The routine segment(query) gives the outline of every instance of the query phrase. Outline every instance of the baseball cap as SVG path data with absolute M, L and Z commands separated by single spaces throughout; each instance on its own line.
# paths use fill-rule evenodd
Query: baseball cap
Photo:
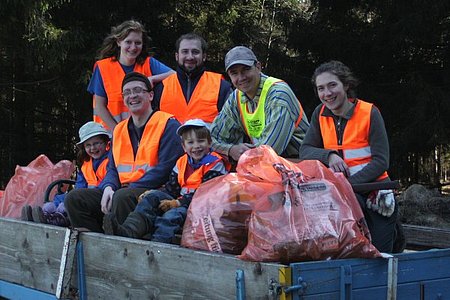
M 122 88 L 123 90 L 123 86 L 129 82 L 134 81 L 139 81 L 143 82 L 146 86 L 147 90 L 150 91 L 152 90 L 152 87 L 150 82 L 148 78 L 144 75 L 140 73 L 136 72 L 131 72 L 126 74 L 122 81 Z
M 87 140 L 95 136 L 100 135 L 106 135 L 109 137 L 111 137 L 110 133 L 102 126 L 102 124 L 91 121 L 83 125 L 79 130 L 80 143 L 79 141 L 76 145 L 80 145 L 83 143 Z
M 225 57 L 225 71 L 228 71 L 229 68 L 234 65 L 238 64 L 242 64 L 248 66 L 252 66 L 258 61 L 255 55 L 252 50 L 247 47 L 243 46 L 237 46 L 228 51 L 228 52 Z
M 205 128 L 209 129 L 209 127 L 207 123 L 200 119 L 191 119 L 189 120 L 188 120 L 182 125 L 178 128 L 176 133 L 181 136 L 183 134 L 184 130 L 190 127 L 207 127 Z

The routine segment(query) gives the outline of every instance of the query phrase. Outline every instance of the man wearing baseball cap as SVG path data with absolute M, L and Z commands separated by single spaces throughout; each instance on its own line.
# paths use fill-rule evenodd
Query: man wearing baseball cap
M 215 151 L 236 161 L 248 149 L 262 145 L 270 145 L 280 156 L 298 158 L 299 149 L 308 128 L 309 123 L 300 103 L 291 89 L 284 81 L 266 75 L 261 72 L 261 65 L 252 50 L 244 46 L 236 46 L 227 53 L 225 59 L 225 69 L 236 89 L 229 97 L 222 110 L 212 124 L 211 131 L 213 142 L 212 146 Z
M 127 73 L 122 82 L 122 94 L 124 103 L 131 113 L 129 118 L 120 122 L 114 129 L 110 156 L 102 189 L 75 189 L 67 195 L 66 206 L 73 227 L 82 227 L 92 231 L 102 232 L 103 216 L 111 211 L 115 214 L 119 223 L 123 222 L 136 206 L 138 196 L 147 190 L 158 188 L 166 182 L 176 161 L 184 152 L 176 132 L 180 124 L 171 114 L 159 111 L 153 111 L 151 104 L 153 97 L 152 87 L 147 77 L 137 72 Z

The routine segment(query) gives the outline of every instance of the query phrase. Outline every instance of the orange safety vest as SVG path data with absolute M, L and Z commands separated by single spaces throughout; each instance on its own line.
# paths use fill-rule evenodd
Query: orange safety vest
M 88 185 L 88 188 L 92 188 L 97 187 L 104 178 L 106 175 L 106 169 L 109 159 L 107 158 L 102 161 L 98 167 L 96 171 L 94 171 L 92 157 L 89 161 L 85 161 L 81 167 L 81 171 Z
M 97 61 L 94 67 L 97 66 L 101 74 L 108 101 L 107 107 L 114 119 L 119 122 L 128 118 L 128 109 L 123 102 L 122 91 L 122 82 L 125 75 L 126 75 L 119 61 L 113 60 L 115 58 L 111 57 Z M 136 63 L 133 71 L 141 73 L 148 77 L 152 76 L 150 65 L 150 57 L 147 57 L 143 64 Z M 103 124 L 107 129 L 107 126 L 97 114 L 95 103 L 93 101 L 94 121 Z
M 155 167 L 158 163 L 158 157 L 159 143 L 165 129 L 168 120 L 173 116 L 167 113 L 158 111 L 157 110 L 146 124 L 135 158 L 133 153 L 133 149 L 130 136 L 128 130 L 128 122 L 132 122 L 131 118 L 130 118 L 119 123 L 115 128 L 113 134 L 113 141 L 112 150 L 115 163 L 121 184 L 136 182 L 148 171 Z
M 322 115 L 325 105 L 323 105 L 319 115 L 319 121 L 321 133 L 325 149 L 338 150 L 342 150 L 344 162 L 348 165 L 351 175 L 355 174 L 366 166 L 372 159 L 371 148 L 368 139 L 369 135 L 372 104 L 358 99 L 352 116 L 348 121 L 344 130 L 342 144 L 338 144 L 336 129 L 333 118 Z M 389 177 L 386 171 L 376 179 L 379 180 Z
M 246 104 L 241 103 L 241 97 L 243 96 L 243 92 L 237 89 L 234 91 L 238 109 L 241 119 L 242 124 L 246 132 L 247 136 L 251 138 L 252 142 L 256 142 L 263 131 L 265 126 L 265 104 L 267 96 L 271 87 L 283 81 L 279 79 L 272 77 L 267 77 L 264 83 L 258 102 L 257 107 L 253 113 L 250 113 Z M 259 134 L 253 134 L 248 125 L 248 122 L 251 122 L 250 118 L 251 119 L 255 117 L 261 120 L 258 125 L 259 125 Z M 303 108 L 299 102 L 300 110 L 299 115 L 295 123 L 295 128 L 297 128 L 302 119 L 303 113 Z
M 164 87 L 160 101 L 160 110 L 173 114 L 180 123 L 183 123 L 189 119 L 198 118 L 208 123 L 212 123 L 214 119 L 218 114 L 217 103 L 220 90 L 221 79 L 223 78 L 221 74 L 205 71 L 202 75 L 194 90 L 188 103 L 183 93 L 182 88 L 178 80 L 177 74 L 173 74 L 163 80 Z
M 222 157 L 217 152 L 211 152 L 210 154 L 218 158 L 214 162 L 203 165 L 197 169 L 186 179 L 185 174 L 188 164 L 188 156 L 189 155 L 185 154 L 178 159 L 176 164 L 178 169 L 178 183 L 180 184 L 181 190 L 180 194 L 183 195 L 194 192 L 198 188 L 202 182 L 203 176 L 217 164 L 218 162 L 223 161 Z

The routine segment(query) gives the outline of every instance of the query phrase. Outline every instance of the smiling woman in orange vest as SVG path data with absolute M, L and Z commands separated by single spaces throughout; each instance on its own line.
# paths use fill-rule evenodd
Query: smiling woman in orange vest
M 95 63 L 92 77 L 87 90 L 93 95 L 93 99 L 94 121 L 101 123 L 112 132 L 116 124 L 128 117 L 128 108 L 124 105 L 121 93 L 121 84 L 125 74 L 133 71 L 138 72 L 147 76 L 153 85 L 159 82 L 174 72 L 174 71 L 148 54 L 148 49 L 150 40 L 143 25 L 138 22 L 133 20 L 129 20 L 124 22 L 116 27 L 113 27 L 111 32 L 105 39 L 102 46 L 99 50 L 98 58 L 99 60 Z
M 336 172 L 342 172 L 352 184 L 386 180 L 390 180 L 387 173 L 389 165 L 389 144 L 383 119 L 377 107 L 370 103 L 356 98 L 354 89 L 358 82 L 349 68 L 339 61 L 330 61 L 319 66 L 315 71 L 312 78 L 314 90 L 321 103 L 312 114 L 310 126 L 300 149 L 300 160 L 319 160 Z M 372 238 L 372 242 L 380 252 L 393 252 L 394 231 L 397 215 L 397 206 L 392 192 L 377 191 L 369 195 L 356 195 L 364 213 Z

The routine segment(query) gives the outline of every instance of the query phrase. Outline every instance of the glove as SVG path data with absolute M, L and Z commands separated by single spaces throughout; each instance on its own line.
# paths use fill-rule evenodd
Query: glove
M 367 199 L 366 204 L 368 208 L 384 216 L 389 217 L 393 214 L 395 207 L 395 201 L 394 194 L 392 190 L 381 190 L 370 193 Z
M 175 208 L 180 206 L 180 202 L 177 200 L 161 200 L 160 202 L 159 209 L 160 209 L 165 212 L 169 210 L 170 209 Z

